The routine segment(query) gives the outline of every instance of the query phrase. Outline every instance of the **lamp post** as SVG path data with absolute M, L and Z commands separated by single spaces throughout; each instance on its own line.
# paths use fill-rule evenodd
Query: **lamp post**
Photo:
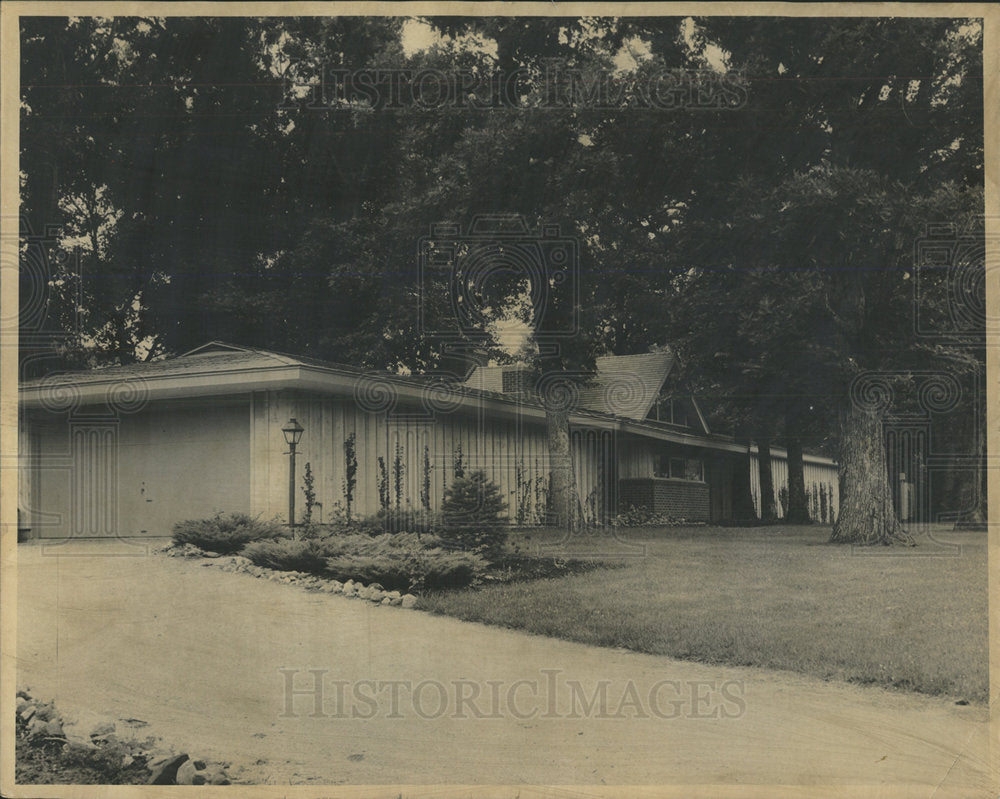
M 305 429 L 292 417 L 282 429 L 285 440 L 289 447 L 289 501 L 288 522 L 290 527 L 294 532 L 295 524 L 295 462 L 296 448 Z

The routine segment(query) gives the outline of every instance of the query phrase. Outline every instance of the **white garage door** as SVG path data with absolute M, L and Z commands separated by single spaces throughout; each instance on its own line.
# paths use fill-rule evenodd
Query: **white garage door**
M 49 423 L 40 439 L 42 464 L 36 501 L 45 521 L 33 533 L 44 538 L 170 535 L 172 525 L 181 519 L 210 517 L 218 512 L 250 512 L 250 419 L 248 402 L 201 401 L 197 404 L 150 405 L 141 412 L 110 421 L 65 419 L 60 423 Z M 48 454 L 49 469 L 44 466 Z

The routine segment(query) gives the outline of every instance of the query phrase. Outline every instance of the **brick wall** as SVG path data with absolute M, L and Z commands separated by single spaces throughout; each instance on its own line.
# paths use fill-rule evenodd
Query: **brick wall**
M 619 509 L 624 512 L 631 507 L 646 508 L 655 513 L 696 521 L 706 521 L 710 520 L 709 489 L 706 483 L 692 482 L 662 478 L 633 478 L 619 480 Z

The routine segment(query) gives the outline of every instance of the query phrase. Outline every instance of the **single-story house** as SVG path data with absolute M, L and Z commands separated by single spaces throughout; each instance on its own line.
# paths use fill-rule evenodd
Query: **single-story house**
M 174 522 L 228 511 L 288 520 L 289 449 L 282 430 L 293 417 L 303 429 L 297 448 L 296 519 L 301 521 L 307 463 L 314 493 L 313 520 L 321 521 L 348 510 L 355 519 L 386 508 L 437 509 L 457 469 L 482 469 L 501 487 L 512 523 L 535 524 L 546 520 L 548 457 L 544 410 L 522 367 L 476 367 L 466 376 L 392 374 L 213 341 L 180 356 L 145 363 L 53 375 L 20 385 L 20 525 L 41 538 L 168 535 Z M 712 432 L 693 398 L 672 396 L 664 388 L 675 361 L 669 349 L 641 355 L 599 357 L 592 379 L 569 392 L 569 422 L 581 512 L 589 522 L 602 523 L 633 506 L 693 521 L 723 520 L 731 516 L 734 470 L 750 468 L 759 504 L 755 455 L 730 437 Z M 827 458 L 805 456 L 806 483 L 818 521 L 838 507 L 836 465 Z M 772 467 L 779 510 L 787 473 L 784 451 L 773 450 Z

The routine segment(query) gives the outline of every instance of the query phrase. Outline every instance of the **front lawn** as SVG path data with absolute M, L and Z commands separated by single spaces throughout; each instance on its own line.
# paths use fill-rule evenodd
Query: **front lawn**
M 829 526 L 743 528 L 696 527 L 643 529 L 622 534 L 629 542 L 646 547 L 644 553 L 616 559 L 625 565 L 557 578 L 436 593 L 421 598 L 419 606 L 431 612 L 600 646 L 617 647 L 708 663 L 762 666 L 985 703 L 988 694 L 986 533 L 935 531 L 934 539 L 920 538 L 916 549 L 855 549 L 827 544 Z M 599 540 L 573 539 L 560 545 L 567 555 L 620 553 L 623 547 Z M 538 545 L 537 531 L 531 541 L 521 541 L 521 547 Z

